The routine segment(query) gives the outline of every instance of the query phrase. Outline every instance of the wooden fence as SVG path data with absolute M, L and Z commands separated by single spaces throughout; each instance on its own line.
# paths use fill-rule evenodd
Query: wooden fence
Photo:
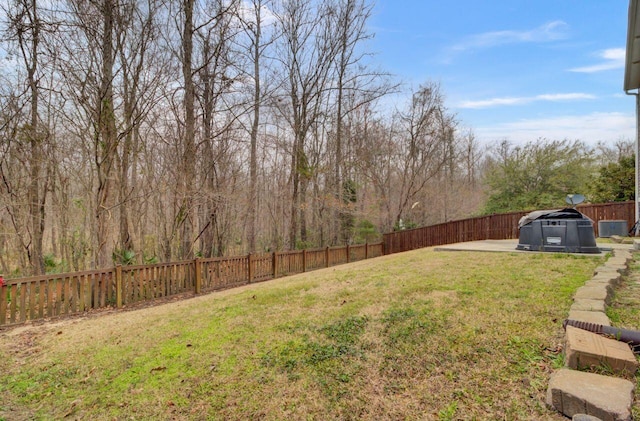
M 518 220 L 529 212 L 527 211 L 502 214 L 497 214 L 448 222 L 440 224 L 385 234 L 383 239 L 385 254 L 401 252 L 420 248 L 461 242 L 491 239 L 513 239 L 518 238 Z M 594 221 L 594 228 L 596 236 L 598 235 L 598 221 L 605 220 L 627 220 L 627 229 L 631 229 L 635 221 L 634 215 L 635 211 L 635 206 L 633 201 L 615 203 L 579 205 L 577 209 Z
M 419 248 L 460 242 L 491 239 L 512 239 L 518 237 L 518 220 L 528 212 L 513 212 L 466 219 L 425 227 L 385 234 L 381 243 L 308 250 L 279 252 L 231 257 L 212 258 L 141 266 L 118 266 L 109 269 L 61 274 L 55 274 L 7 280 L 0 290 L 0 326 L 22 323 L 27 321 L 86 312 L 95 309 L 110 307 L 116 308 L 141 302 L 189 292 L 198 293 L 228 288 L 341 264 Z M 597 236 L 597 220 L 626 220 L 628 230 L 634 225 L 634 202 L 627 202 L 578 206 L 579 210 L 593 220 Z
M 117 266 L 109 269 L 39 276 L 6 280 L 0 290 L 0 326 L 18 324 L 34 320 L 81 313 L 96 309 L 110 307 L 119 308 L 144 301 L 190 292 L 199 293 L 229 288 L 246 284 L 380 256 L 384 254 L 383 243 L 308 250 L 279 252 L 231 257 L 212 258 L 178 262 L 135 266 Z

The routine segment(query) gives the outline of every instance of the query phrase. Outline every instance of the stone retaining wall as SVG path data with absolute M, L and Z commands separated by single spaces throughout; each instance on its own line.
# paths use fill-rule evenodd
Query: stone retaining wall
M 565 367 L 552 374 L 547 392 L 547 403 L 567 417 L 571 417 L 575 420 L 599 420 L 606 421 L 631 420 L 634 384 L 620 376 L 635 374 L 638 367 L 637 359 L 628 344 L 568 325 L 565 332 Z M 605 312 L 605 308 L 611 301 L 614 290 L 628 270 L 628 266 L 632 259 L 631 250 L 614 249 L 613 256 L 595 270 L 594 276 L 576 291 L 568 318 L 575 321 L 611 326 L 610 321 Z

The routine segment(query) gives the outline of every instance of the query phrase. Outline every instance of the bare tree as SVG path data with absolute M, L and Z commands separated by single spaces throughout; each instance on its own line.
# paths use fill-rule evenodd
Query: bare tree
M 159 50 L 158 28 L 156 21 L 160 6 L 156 0 L 141 1 L 135 0 L 123 4 L 115 21 L 115 39 L 120 67 L 118 88 L 116 92 L 122 103 L 121 122 L 118 135 L 119 141 L 118 171 L 119 247 L 115 256 L 122 262 L 131 262 L 130 258 L 135 248 L 134 243 L 131 209 L 137 203 L 140 196 L 138 182 L 139 150 L 142 141 L 140 131 L 147 115 L 156 102 L 159 95 L 158 90 L 163 78 L 162 72 L 158 70 L 166 60 L 164 56 Z M 138 245 L 139 255 L 143 254 L 142 245 Z M 150 61 L 156 61 L 155 67 Z M 138 238 L 142 235 L 139 231 Z
M 107 1 L 94 2 L 72 1 L 67 3 L 68 8 L 60 12 L 66 21 L 51 48 L 58 53 L 57 75 L 64 83 L 60 95 L 64 102 L 60 110 L 65 120 L 64 148 L 72 152 L 65 158 L 84 170 L 75 174 L 77 178 L 71 181 L 71 187 L 83 185 L 82 194 L 87 196 L 87 202 L 83 202 L 83 209 L 95 215 L 89 224 L 82 220 L 63 222 L 67 229 L 79 223 L 87 226 L 91 235 L 93 266 L 110 266 L 115 259 L 121 262 L 132 262 L 131 256 L 123 260 L 123 252 L 133 253 L 134 245 L 131 225 L 131 207 L 141 195 L 137 190 L 138 162 L 141 139 L 140 130 L 150 110 L 158 101 L 158 89 L 163 59 L 158 52 L 158 32 L 155 20 L 161 6 L 152 0 L 148 2 L 132 0 L 118 3 Z M 67 189 L 68 176 L 64 176 L 57 187 Z M 93 166 L 85 168 L 84 163 L 89 156 Z M 139 221 L 135 221 L 139 238 L 142 243 Z M 75 234 L 69 233 L 68 241 L 76 242 Z
M 52 46 L 59 54 L 58 64 L 60 74 L 64 81 L 63 94 L 74 104 L 64 109 L 67 130 L 76 136 L 84 153 L 88 156 L 93 163 L 86 188 L 87 196 L 92 196 L 90 205 L 87 209 L 93 216 L 93 221 L 89 224 L 92 234 L 92 267 L 105 267 L 111 265 L 116 236 L 113 227 L 116 223 L 117 197 L 116 170 L 118 142 L 115 99 L 113 86 L 116 58 L 114 35 L 118 5 L 111 0 L 103 0 L 91 2 L 73 0 L 66 4 L 70 9 L 63 11 L 66 20 L 63 24 L 65 29 Z
M 40 110 L 41 92 L 40 79 L 43 71 L 41 61 L 42 53 L 41 41 L 42 33 L 46 30 L 45 24 L 40 17 L 40 7 L 35 0 L 15 0 L 9 3 L 7 10 L 8 26 L 5 32 L 6 38 L 15 45 L 14 49 L 22 67 L 26 70 L 24 100 L 29 115 L 28 120 L 20 122 L 18 142 L 26 142 L 22 150 L 24 156 L 20 159 L 28 173 L 28 182 L 26 204 L 26 209 L 20 211 L 14 208 L 15 211 L 24 212 L 29 215 L 29 220 L 25 224 L 25 233 L 18 226 L 18 216 L 14 214 L 12 219 L 19 235 L 23 238 L 22 243 L 27 254 L 32 273 L 39 274 L 44 273 L 43 246 L 43 238 L 45 227 L 45 209 L 49 179 L 47 172 L 50 166 L 45 158 L 45 150 L 48 139 L 47 125 L 41 124 Z M 15 182 L 5 177 L 5 185 L 8 191 L 14 191 L 10 184 Z
M 305 206 L 307 187 L 311 172 L 305 148 L 306 141 L 310 130 L 322 113 L 323 100 L 329 91 L 331 70 L 336 56 L 335 22 L 331 15 L 336 12 L 324 4 L 315 5 L 310 2 L 301 2 L 294 0 L 285 0 L 278 15 L 278 20 L 282 33 L 278 43 L 278 57 L 281 59 L 286 86 L 286 101 L 281 102 L 285 105 L 279 109 L 291 127 L 293 138 L 291 149 L 291 207 L 289 237 L 289 246 L 295 249 L 298 237 L 303 244 L 307 241 L 306 211 Z
M 272 0 L 252 0 L 245 9 L 241 9 L 239 16 L 244 35 L 241 49 L 247 59 L 248 65 L 246 72 L 252 94 L 251 103 L 251 111 L 249 115 L 250 126 L 249 187 L 247 209 L 247 245 L 249 252 L 256 252 L 257 219 L 259 201 L 258 192 L 258 136 L 261 123 L 261 113 L 265 100 L 270 90 L 263 82 L 264 65 L 266 52 L 272 45 L 277 35 L 273 31 L 274 25 L 269 22 L 273 16 L 269 8 L 274 5 Z
M 199 236 L 201 253 L 207 257 L 223 254 L 229 241 L 233 209 L 238 201 L 234 198 L 237 182 L 233 157 L 236 153 L 234 132 L 238 117 L 237 113 L 245 113 L 244 108 L 236 110 L 235 86 L 239 84 L 238 67 L 234 65 L 236 59 L 232 44 L 238 33 L 236 18 L 238 3 L 218 0 L 210 3 L 205 16 L 206 23 L 200 26 L 197 36 L 201 61 L 197 72 L 199 84 L 196 88 L 197 97 L 201 105 L 202 137 L 199 143 L 201 160 L 199 182 L 203 187 L 199 204 L 200 223 Z
M 332 243 L 349 241 L 353 216 L 349 212 L 350 195 L 355 193 L 350 190 L 356 187 L 347 161 L 348 157 L 345 153 L 345 144 L 348 153 L 350 147 L 349 143 L 351 137 L 345 129 L 345 121 L 351 113 L 395 90 L 397 86 L 388 82 L 389 73 L 372 69 L 366 59 L 370 55 L 362 45 L 373 36 L 367 29 L 366 25 L 372 13 L 372 5 L 363 0 L 337 0 L 331 6 L 335 11 L 335 34 L 337 46 L 334 74 L 335 94 L 335 147 L 333 183 L 335 194 L 334 228 Z
M 595 149 L 599 166 L 603 166 L 613 162 L 617 162 L 621 159 L 635 154 L 634 142 L 627 139 L 617 139 L 613 145 L 609 142 L 605 142 L 601 141 L 597 143 Z
M 107 267 L 112 261 L 112 255 L 114 244 L 113 233 L 111 227 L 113 219 L 112 215 L 116 207 L 115 182 L 115 167 L 117 156 L 118 139 L 116 125 L 113 85 L 115 60 L 114 35 L 114 25 L 116 9 L 116 5 L 113 0 L 103 0 L 98 11 L 102 20 L 102 32 L 100 36 L 100 45 L 101 67 L 98 95 L 95 99 L 95 110 L 97 126 L 94 135 L 94 157 L 97 170 L 96 212 L 97 238 L 96 263 L 98 267 Z
M 193 246 L 195 217 L 193 200 L 195 176 L 195 157 L 196 153 L 195 132 L 195 86 L 193 78 L 193 57 L 194 49 L 193 45 L 194 31 L 194 9 L 196 2 L 192 0 L 181 0 L 183 23 L 181 37 L 181 54 L 182 74 L 184 86 L 183 108 L 184 112 L 184 130 L 182 142 L 183 143 L 180 179 L 180 191 L 181 195 L 180 208 L 177 217 L 178 223 L 182 228 L 181 232 L 182 238 L 179 256 L 185 259 L 193 256 Z
M 439 172 L 447 162 L 447 151 L 453 123 L 452 117 L 447 115 L 442 96 L 438 85 L 432 83 L 420 87 L 413 95 L 408 109 L 398 114 L 398 124 L 397 133 L 399 140 L 397 158 L 397 169 L 399 176 L 398 185 L 394 187 L 397 193 L 394 220 L 395 226 L 401 226 L 404 213 L 416 203 L 419 195 L 427 185 Z
M 0 266 L 3 271 L 19 266 L 24 272 L 42 272 L 45 254 L 47 263 L 73 269 L 139 262 L 362 241 L 410 220 L 422 224 L 455 217 L 472 209 L 456 200 L 478 182 L 480 151 L 472 136 L 461 135 L 437 85 L 420 86 L 404 109 L 393 114 L 377 100 L 396 88 L 388 73 L 377 69 L 367 46 L 372 5 L 366 0 L 217 0 L 168 2 L 161 0 L 67 0 L 42 7 L 36 0 L 8 0 L 1 44 L 18 61 L 0 69 Z M 479 207 L 483 189 L 477 183 L 472 203 Z M 415 203 L 431 203 L 429 209 Z

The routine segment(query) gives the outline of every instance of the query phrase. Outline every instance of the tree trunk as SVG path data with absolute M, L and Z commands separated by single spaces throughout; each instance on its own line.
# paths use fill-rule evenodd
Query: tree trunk
M 298 164 L 299 160 L 299 142 L 297 136 L 294 140 L 294 144 L 292 156 L 291 171 L 292 172 L 291 177 L 292 188 L 291 203 L 289 235 L 289 249 L 295 249 L 297 241 L 298 221 L 299 197 L 299 181 L 300 177 Z
M 185 125 L 183 145 L 182 168 L 182 180 L 180 193 L 182 198 L 178 217 L 182 227 L 182 232 L 180 256 L 183 260 L 193 258 L 193 232 L 194 220 L 193 197 L 193 188 L 195 181 L 195 158 L 196 153 L 195 140 L 195 110 L 194 106 L 195 94 L 192 65 L 193 45 L 193 18 L 194 0 L 183 0 L 184 24 L 182 38 L 182 70 L 184 82 L 184 97 L 183 101 Z
M 43 241 L 46 195 L 46 189 L 41 186 L 46 185 L 42 172 L 42 168 L 44 160 L 42 145 L 44 140 L 39 128 L 39 90 L 37 84 L 36 72 L 38 68 L 38 52 L 40 37 L 40 22 L 38 17 L 36 0 L 31 0 L 30 8 L 31 18 L 31 38 L 30 54 L 31 62 L 27 67 L 29 88 L 31 95 L 31 117 L 29 138 L 31 155 L 29 158 L 30 164 L 29 199 L 30 229 L 32 233 L 32 245 L 29 255 L 32 272 L 37 275 L 44 273 Z
M 98 126 L 96 135 L 95 150 L 98 180 L 98 186 L 96 194 L 96 249 L 95 254 L 97 267 L 103 268 L 112 265 L 113 242 L 112 233 L 112 216 L 114 204 L 114 196 L 112 191 L 114 187 L 113 168 L 117 150 L 117 136 L 114 110 L 113 79 L 114 56 L 113 39 L 114 11 L 115 5 L 112 0 L 103 0 L 102 7 L 103 30 L 101 50 L 102 56 L 102 73 L 97 107 L 98 115 Z
M 261 18 L 261 3 L 255 4 L 256 20 L 256 24 L 253 43 L 253 70 L 254 84 L 253 107 L 253 116 L 250 137 L 250 169 L 249 192 L 248 215 L 248 251 L 253 254 L 256 250 L 256 218 L 258 205 L 257 190 L 257 144 L 258 132 L 260 121 L 261 90 L 260 67 Z

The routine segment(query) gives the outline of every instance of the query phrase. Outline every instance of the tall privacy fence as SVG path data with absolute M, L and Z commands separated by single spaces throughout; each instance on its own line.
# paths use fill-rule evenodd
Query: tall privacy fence
M 0 288 L 0 326 L 22 323 L 28 321 L 87 312 L 96 309 L 108 307 L 119 308 L 141 302 L 191 292 L 196 294 L 238 286 L 246 284 L 380 256 L 384 254 L 383 243 L 376 243 L 341 247 L 256 254 L 232 257 L 209 258 L 178 262 L 133 266 L 117 266 L 109 269 L 60 274 L 51 274 L 33 277 L 6 280 Z
M 384 234 L 384 246 L 385 254 L 391 254 L 426 247 L 462 242 L 493 239 L 518 239 L 518 220 L 530 211 L 524 211 L 503 214 L 497 214 L 454 221 L 420 228 Z M 598 221 L 605 220 L 627 220 L 627 230 L 632 227 L 635 222 L 635 206 L 633 201 L 602 204 L 588 204 L 576 206 L 578 210 L 593 220 L 596 237 L 598 234 Z
M 460 242 L 491 239 L 510 239 L 518 237 L 518 220 L 528 212 L 514 212 L 466 219 L 415 229 L 385 234 L 381 243 L 309 250 L 302 250 L 219 258 L 198 259 L 187 261 L 138 266 L 118 266 L 109 269 L 60 274 L 51 274 L 40 276 L 7 280 L 0 288 L 0 326 L 22 323 L 27 321 L 81 313 L 105 307 L 119 308 L 141 302 L 191 292 L 195 294 L 228 288 L 341 264 L 419 248 Z M 616 203 L 578 206 L 579 210 L 593 220 L 597 236 L 597 220 L 626 220 L 630 229 L 634 224 L 634 202 Z

